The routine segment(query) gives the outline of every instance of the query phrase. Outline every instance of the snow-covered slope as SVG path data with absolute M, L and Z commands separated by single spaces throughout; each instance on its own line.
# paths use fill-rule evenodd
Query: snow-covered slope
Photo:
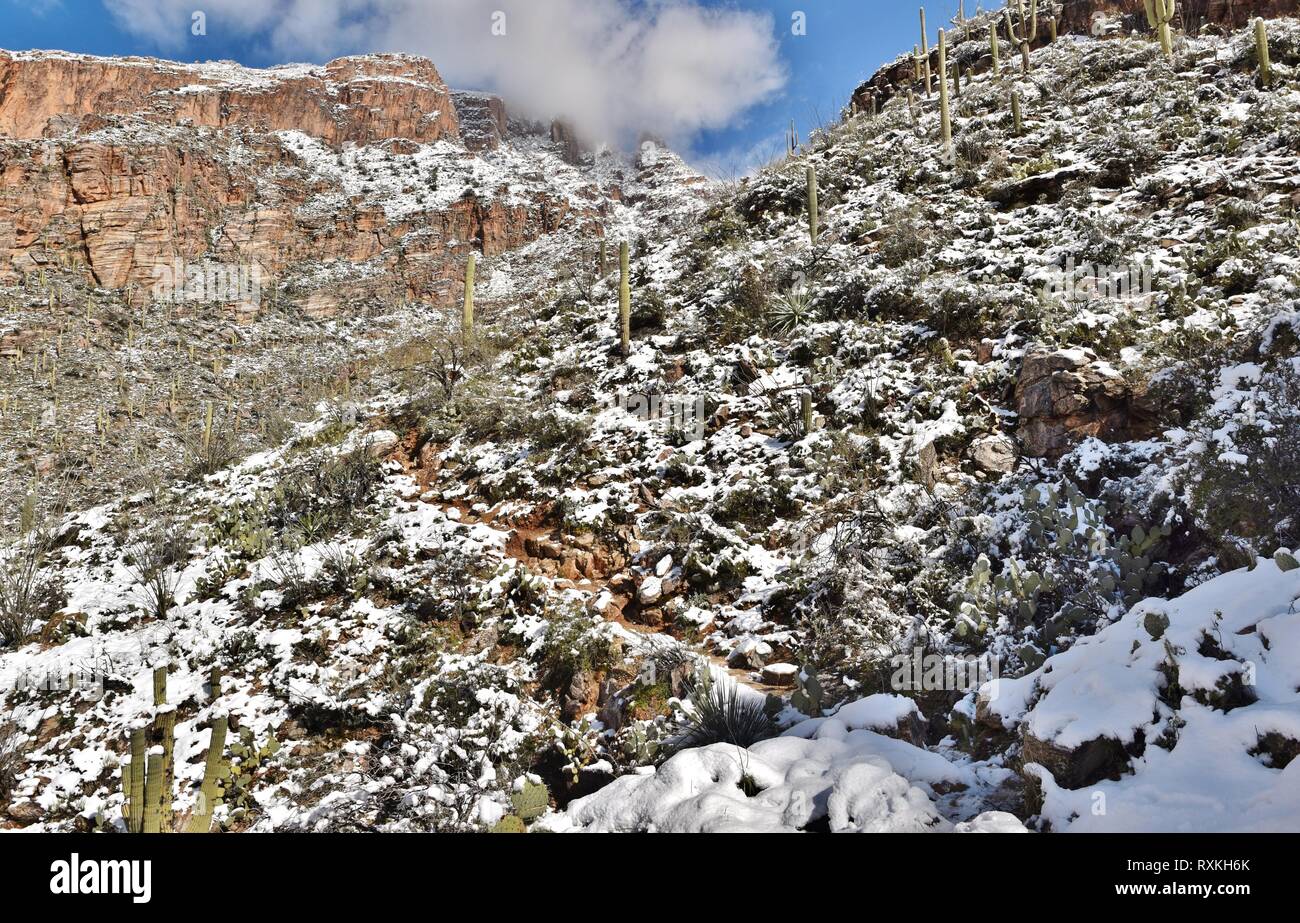
M 216 813 L 226 829 L 945 830 L 1300 829 L 1295 791 L 1300 436 L 1295 205 L 1300 199 L 1300 26 L 1273 20 L 1275 84 L 1257 86 L 1249 34 L 1180 38 L 1171 63 L 1149 39 L 1065 37 L 992 75 L 975 60 L 954 103 L 954 152 L 939 145 L 937 99 L 893 97 L 878 116 L 859 113 L 740 185 L 711 187 L 653 144 L 631 161 L 609 154 L 575 171 L 554 158 L 555 185 L 577 176 L 617 195 L 602 219 L 607 247 L 580 221 L 486 259 L 474 338 L 443 317 L 394 327 L 352 392 L 314 403 L 317 417 L 232 470 L 151 488 L 64 521 L 37 571 L 66 589 L 0 657 L 3 669 L 48 676 L 73 660 L 103 662 L 103 696 L 35 688 L 10 689 L 16 781 L 7 823 L 50 829 L 122 825 L 122 759 L 130 726 L 156 717 L 147 670 L 166 661 L 177 720 L 177 822 L 195 803 L 212 724 L 226 714 L 247 730 L 245 787 Z M 137 578 L 161 523 L 188 539 L 161 569 L 177 580 L 174 604 L 157 611 Z M 358 162 L 374 176 L 386 161 L 362 149 L 332 160 L 294 136 L 285 140 L 328 185 Z M 621 355 L 617 242 L 630 242 L 631 344 Z M 507 190 L 553 180 L 515 177 L 533 154 L 524 143 L 496 156 Z M 412 203 L 382 176 L 355 192 L 397 217 Z M 813 241 L 805 209 L 808 167 L 814 167 L 822 212 Z M 212 667 L 223 671 L 220 696 L 204 684 Z M 1009 114 L 1012 91 L 1021 99 L 1022 131 Z

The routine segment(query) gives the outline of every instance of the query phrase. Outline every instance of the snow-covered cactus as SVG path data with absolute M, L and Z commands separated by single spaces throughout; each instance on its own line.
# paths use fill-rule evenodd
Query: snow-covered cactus
M 1269 43 L 1266 24 L 1263 18 L 1257 18 L 1255 22 L 1255 29 L 1256 51 L 1261 84 L 1267 87 L 1272 83 L 1271 63 L 1269 48 Z
M 464 284 L 465 285 L 462 320 L 462 334 L 464 339 L 467 343 L 472 340 L 474 335 L 474 293 L 476 262 L 476 255 L 471 251 L 466 266 Z
M 1010 101 L 1013 124 L 1013 134 L 1020 137 L 1023 129 L 1020 97 L 1018 92 L 1013 90 L 1011 94 Z
M 802 425 L 802 430 L 805 435 L 810 434 L 813 429 L 813 412 L 812 395 L 810 391 L 806 390 L 800 392 L 800 410 Z
M 124 786 L 127 796 L 125 815 L 128 831 L 137 833 L 143 830 L 146 763 L 147 755 L 146 730 L 142 727 L 132 729 L 130 736 L 131 761 L 124 769 Z
M 620 243 L 620 276 L 619 299 L 620 333 L 620 344 L 621 352 L 624 357 L 630 355 L 630 272 L 629 263 L 630 259 L 628 242 L 625 240 Z
M 164 755 L 161 747 L 155 747 L 149 752 L 145 770 L 143 820 L 141 833 L 161 833 L 163 825 L 163 806 L 166 793 L 163 786 L 164 772 Z
M 229 762 L 224 753 L 229 720 L 223 716 L 214 721 L 206 760 L 204 777 L 200 791 L 199 801 L 191 818 L 188 831 L 192 833 L 206 833 L 211 829 L 212 815 L 221 793 L 221 785 L 230 774 Z
M 995 18 L 990 25 L 990 47 L 992 58 L 992 72 L 995 77 L 998 76 L 1000 68 L 1000 48 L 998 34 L 998 22 Z
M 938 34 L 938 58 L 939 92 L 941 116 L 941 143 L 945 157 L 950 157 L 952 150 L 952 131 L 949 92 L 947 76 L 947 49 L 945 31 L 941 29 Z
M 1145 10 L 1149 25 L 1157 31 L 1162 50 L 1167 59 L 1172 60 L 1173 56 L 1172 39 L 1170 24 L 1174 18 L 1176 6 L 1175 0 L 1144 0 Z
M 155 706 L 161 706 L 166 704 L 167 694 L 167 685 L 168 669 L 165 665 L 157 668 L 153 672 L 153 697 Z
M 815 246 L 818 236 L 818 205 L 817 182 L 815 167 L 809 164 L 806 171 L 807 197 L 808 223 L 811 241 Z
M 526 833 L 526 828 L 523 820 L 515 814 L 503 816 L 491 830 L 492 833 L 516 834 L 521 833 Z
M 1010 41 L 1019 47 L 1022 59 L 1022 72 L 1027 75 L 1030 71 L 1030 50 L 1038 35 L 1038 0 L 1029 0 L 1033 12 L 1026 14 L 1025 0 L 1016 0 L 1019 17 L 1019 30 L 1016 27 L 1010 5 L 1004 10 L 1006 27 Z

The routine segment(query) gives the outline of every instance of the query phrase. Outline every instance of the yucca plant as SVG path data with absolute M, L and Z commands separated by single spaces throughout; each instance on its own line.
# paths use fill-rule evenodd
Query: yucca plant
M 718 743 L 730 743 L 740 747 L 747 747 L 759 741 L 776 735 L 776 727 L 766 712 L 764 699 L 753 695 L 742 695 L 738 684 L 731 680 L 716 678 L 708 667 L 701 667 L 688 697 L 690 709 L 684 717 L 679 742 L 680 747 L 695 747 Z
M 805 327 L 811 322 L 813 314 L 811 293 L 806 288 L 796 288 L 774 298 L 768 309 L 768 325 L 771 332 L 783 336 L 791 334 Z

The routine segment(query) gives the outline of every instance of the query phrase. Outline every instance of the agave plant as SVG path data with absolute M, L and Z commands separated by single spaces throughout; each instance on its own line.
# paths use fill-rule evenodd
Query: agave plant
M 812 295 L 806 288 L 795 288 L 774 298 L 768 313 L 769 330 L 778 335 L 788 335 L 807 325 L 812 319 Z

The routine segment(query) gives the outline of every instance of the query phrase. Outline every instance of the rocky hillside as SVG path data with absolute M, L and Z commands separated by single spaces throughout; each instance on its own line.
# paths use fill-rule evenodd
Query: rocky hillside
M 275 331 L 222 346 L 226 370 L 191 387 L 217 389 L 250 354 L 255 380 L 304 354 L 357 363 L 346 392 L 227 388 L 232 420 L 252 419 L 280 400 L 316 411 L 268 430 L 256 454 L 214 458 L 207 427 L 192 466 L 78 512 L 60 513 L 44 480 L 23 504 L 0 598 L 8 731 L 0 746 L 8 826 L 133 830 L 147 751 L 168 784 L 142 820 L 170 830 L 1294 830 L 1300 827 L 1300 563 L 1300 311 L 1300 223 L 1300 21 L 1269 20 L 1270 73 L 1261 76 L 1253 28 L 1176 30 L 1169 50 L 1100 13 L 1102 28 L 1031 48 L 1027 70 L 1004 32 L 1000 66 L 969 67 L 949 90 L 951 143 L 944 144 L 939 92 L 913 73 L 791 157 L 734 186 L 705 185 L 653 142 L 635 160 L 575 152 L 561 128 L 544 137 L 500 122 L 492 103 L 452 100 L 478 127 L 429 138 L 341 146 L 298 127 L 181 124 L 174 103 L 145 92 L 130 131 L 192 131 L 216 159 L 262 128 L 281 166 L 237 172 L 268 198 L 290 196 L 297 241 L 318 202 L 334 227 L 329 261 L 278 250 L 284 305 L 235 332 Z M 404 185 L 433 164 L 458 187 L 492 169 L 501 201 L 565 203 L 555 222 L 497 249 L 458 230 L 423 254 L 457 279 L 468 246 L 482 252 L 476 327 L 462 329 L 455 281 L 446 299 L 408 279 L 405 246 L 457 206 Z M 364 289 L 312 345 L 302 298 L 364 260 L 397 285 Z M 158 347 L 86 337 L 89 368 L 113 347 L 128 387 L 166 394 Z M 5 381 L 25 382 L 24 424 L 5 431 L 5 451 L 35 455 L 30 416 L 50 370 L 26 353 Z M 100 446 L 161 431 L 167 410 L 136 399 Z M 94 301 L 123 297 L 86 278 L 85 250 L 45 267 Z M 344 66 L 300 78 L 316 100 L 356 92 Z M 629 343 L 620 342 L 618 254 L 607 242 L 629 241 Z M 991 19 L 981 15 L 949 52 L 968 64 L 984 54 Z M 50 310 L 29 266 L 27 287 L 10 289 L 21 318 Z M 354 201 L 383 225 L 338 225 Z M 19 271 L 41 251 L 36 236 L 10 252 Z M 405 59 L 394 67 L 432 87 L 432 68 Z M 52 378 L 53 426 L 71 409 Z M 194 322 L 178 311 L 163 329 L 171 337 Z M 184 79 L 224 87 L 219 70 Z
M 340 59 L 322 67 L 292 66 L 258 72 L 230 64 L 181 65 L 149 59 L 114 59 L 36 52 L 0 55 L 0 372 L 6 391 L 0 402 L 0 489 L 10 518 L 33 477 L 63 482 L 79 504 L 110 497 L 142 467 L 166 471 L 187 463 L 185 442 L 193 437 L 209 403 L 241 450 L 279 441 L 287 417 L 324 396 L 350 394 L 375 363 L 414 361 L 399 354 L 426 330 L 430 314 L 460 304 L 469 253 L 487 261 L 480 273 L 480 311 L 508 310 L 509 279 L 495 277 L 492 259 L 559 230 L 591 249 L 642 180 L 684 190 L 700 180 L 670 154 L 651 172 L 612 152 L 584 152 L 556 130 L 509 118 L 502 100 L 480 94 L 450 92 L 428 60 L 391 56 Z

